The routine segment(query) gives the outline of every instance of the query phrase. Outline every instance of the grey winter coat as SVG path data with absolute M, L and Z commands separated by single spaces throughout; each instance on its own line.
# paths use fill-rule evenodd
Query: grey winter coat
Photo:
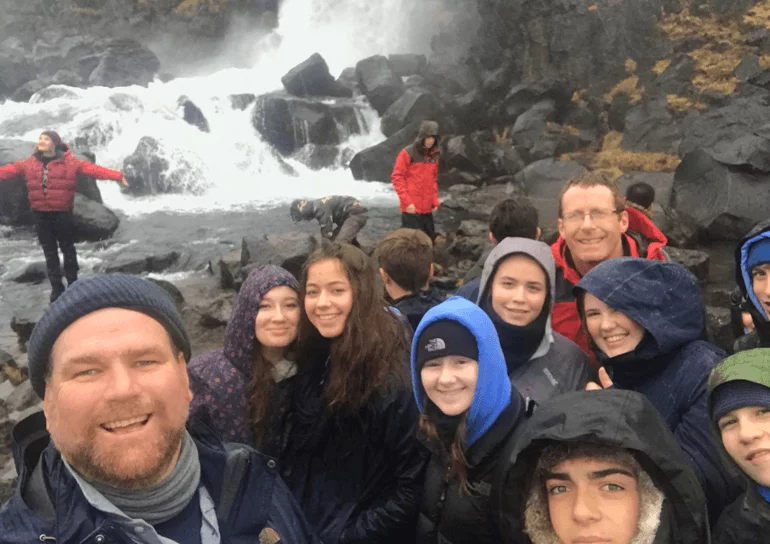
M 572 341 L 552 330 L 551 315 L 555 298 L 555 263 L 549 246 L 545 243 L 525 238 L 506 238 L 493 249 L 484 265 L 477 304 L 485 310 L 495 324 L 506 359 L 509 376 L 513 385 L 525 399 L 530 399 L 540 404 L 555 396 L 568 392 L 584 389 L 589 380 L 590 370 L 587 355 Z M 547 276 L 550 289 L 541 317 L 527 327 L 518 327 L 503 322 L 489 303 L 492 281 L 500 263 L 508 257 L 517 254 L 525 255 L 537 262 L 543 269 Z

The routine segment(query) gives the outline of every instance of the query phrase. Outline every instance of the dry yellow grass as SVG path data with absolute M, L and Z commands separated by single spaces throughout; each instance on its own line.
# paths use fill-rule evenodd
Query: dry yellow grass
M 655 65 L 653 66 L 652 70 L 655 74 L 659 76 L 669 67 L 671 63 L 671 59 L 662 59 L 657 61 Z
M 764 0 L 760 1 L 748 11 L 744 17 L 744 22 L 749 25 L 759 27 L 770 28 L 770 0 Z
M 586 89 L 581 89 L 575 91 L 572 96 L 571 101 L 580 107 L 587 107 L 588 103 L 586 99 L 585 100 Z
M 611 103 L 617 94 L 624 94 L 628 96 L 631 104 L 636 104 L 640 102 L 643 96 L 644 88 L 638 87 L 639 79 L 638 75 L 632 75 L 621 81 L 607 93 L 605 93 L 604 98 L 606 102 Z
M 601 149 L 597 152 L 580 152 L 561 155 L 560 160 L 578 160 L 589 165 L 593 169 L 605 171 L 617 177 L 628 171 L 663 172 L 673 172 L 682 160 L 678 156 L 661 153 L 633 152 L 622 149 L 623 134 L 612 130 L 604 138 Z
M 202 4 L 205 4 L 209 13 L 217 13 L 227 5 L 227 0 L 184 0 L 173 10 L 176 15 L 190 17 L 194 17 L 198 12 Z
M 707 109 L 707 105 L 700 101 L 694 100 L 690 98 L 673 94 L 669 94 L 667 97 L 667 108 L 673 113 L 685 113 L 692 110 L 699 111 L 704 111 Z
M 752 49 L 745 44 L 745 33 L 736 21 L 715 16 L 699 17 L 692 15 L 688 8 L 679 13 L 666 16 L 663 21 L 662 28 L 670 40 L 678 40 L 693 37 L 703 40 L 704 44 L 688 54 L 696 61 L 696 69 L 692 81 L 699 90 L 713 90 L 726 94 L 731 94 L 739 83 L 733 72 L 745 55 Z

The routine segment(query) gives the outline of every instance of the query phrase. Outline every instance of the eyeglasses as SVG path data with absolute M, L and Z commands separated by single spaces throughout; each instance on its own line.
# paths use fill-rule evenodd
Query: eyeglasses
M 593 209 L 586 212 L 582 211 L 575 211 L 563 215 L 562 219 L 565 223 L 572 224 L 582 223 L 587 215 L 590 217 L 592 222 L 602 222 L 608 220 L 610 217 L 623 211 L 620 209 Z

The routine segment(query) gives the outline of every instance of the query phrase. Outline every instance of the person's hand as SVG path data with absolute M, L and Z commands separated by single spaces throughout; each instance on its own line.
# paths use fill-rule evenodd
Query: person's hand
M 411 204 L 407 206 L 405 212 L 411 214 L 415 214 L 416 212 L 416 208 L 414 204 Z
M 128 187 L 129 185 L 129 184 L 125 176 L 124 175 L 122 179 L 120 182 L 124 187 Z
M 432 208 L 433 211 L 435 211 L 439 209 L 440 205 L 440 203 L 435 205 Z
M 601 367 L 598 372 L 599 376 L 600 385 L 594 382 L 589 382 L 586 386 L 586 390 L 590 391 L 595 390 L 599 390 L 611 388 L 614 384 L 608 374 L 604 367 Z

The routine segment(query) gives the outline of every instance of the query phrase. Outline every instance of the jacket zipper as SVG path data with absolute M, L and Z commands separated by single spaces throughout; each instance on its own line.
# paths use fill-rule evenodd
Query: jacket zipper
M 55 542 L 57 538 L 49 536 L 42 534 L 39 537 L 40 542 L 51 541 Z

